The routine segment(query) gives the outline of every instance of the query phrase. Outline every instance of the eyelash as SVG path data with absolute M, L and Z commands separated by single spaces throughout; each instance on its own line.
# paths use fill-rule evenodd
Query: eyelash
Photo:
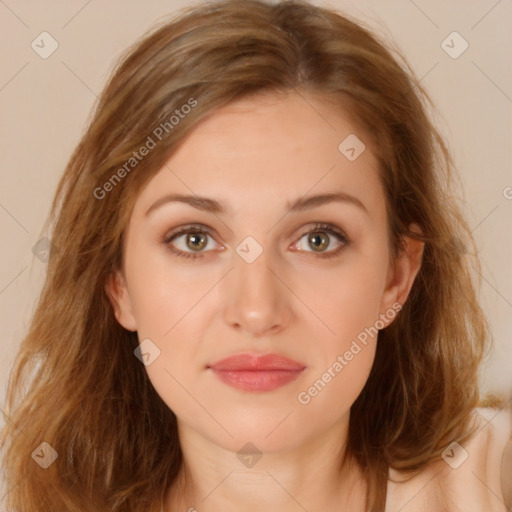
M 180 257 L 196 259 L 204 256 L 204 252 L 186 252 L 172 247 L 171 241 L 184 234 L 204 234 L 214 238 L 210 230 L 204 228 L 200 225 L 189 225 L 168 234 L 164 237 L 163 241 L 173 253 Z M 318 223 L 300 236 L 299 240 L 303 238 L 304 236 L 314 232 L 324 232 L 335 236 L 342 244 L 338 248 L 325 253 L 316 253 L 316 257 L 325 259 L 335 257 L 350 243 L 346 235 L 341 230 L 330 224 L 322 223 Z M 305 251 L 309 252 L 313 251 Z

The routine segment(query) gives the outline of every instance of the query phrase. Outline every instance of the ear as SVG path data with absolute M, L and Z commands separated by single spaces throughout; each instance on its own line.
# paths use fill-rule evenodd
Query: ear
M 393 263 L 391 261 L 388 271 L 387 279 L 381 305 L 381 319 L 383 314 L 387 317 L 386 312 L 393 308 L 396 311 L 397 302 L 401 307 L 406 301 L 413 284 L 415 278 L 421 266 L 422 259 L 425 243 L 410 237 L 404 237 L 404 246 Z M 417 224 L 411 224 L 410 230 L 420 235 L 423 233 Z M 395 315 L 390 320 L 385 322 L 386 326 L 390 324 Z
M 124 277 L 120 271 L 116 271 L 110 274 L 105 285 L 105 291 L 113 307 L 116 319 L 125 329 L 136 332 L 137 328 L 135 317 L 133 313 L 131 301 L 126 285 L 126 282 Z

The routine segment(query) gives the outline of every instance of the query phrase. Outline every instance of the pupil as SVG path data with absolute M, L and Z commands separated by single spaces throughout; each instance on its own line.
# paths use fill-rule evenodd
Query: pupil
M 322 241 L 322 236 L 318 234 L 313 234 L 311 235 L 310 236 L 310 240 L 316 248 L 320 248 L 325 247 L 325 238 L 324 236 Z
M 204 235 L 200 234 L 201 233 L 197 233 L 189 236 L 189 242 L 192 241 L 193 247 L 198 248 L 202 248 L 201 240 L 201 236 L 204 240 Z M 199 245 L 197 243 L 198 241 Z

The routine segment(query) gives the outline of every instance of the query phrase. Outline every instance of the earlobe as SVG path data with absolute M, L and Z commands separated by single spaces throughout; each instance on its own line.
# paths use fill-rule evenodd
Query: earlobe
M 406 301 L 416 277 L 421 267 L 424 248 L 424 242 L 410 237 L 405 237 L 404 242 L 404 247 L 389 270 L 387 285 L 383 297 L 381 313 L 384 313 L 391 308 L 397 303 L 403 306 Z M 421 235 L 421 229 L 416 225 L 412 225 L 411 230 Z
M 133 312 L 130 297 L 126 285 L 125 279 L 120 271 L 116 271 L 108 276 L 105 286 L 105 291 L 112 305 L 116 319 L 125 329 L 132 331 L 137 331 L 137 326 Z

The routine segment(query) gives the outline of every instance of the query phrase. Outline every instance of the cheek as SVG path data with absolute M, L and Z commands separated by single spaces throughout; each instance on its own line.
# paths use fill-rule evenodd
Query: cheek
M 164 340 L 171 335 L 175 328 L 187 323 L 187 316 L 211 286 L 208 276 L 194 277 L 194 270 L 187 275 L 183 272 L 183 268 L 172 261 L 171 255 L 159 248 L 150 247 L 143 250 L 135 247 L 126 263 L 126 270 L 128 281 L 130 285 L 130 294 L 133 312 L 137 322 L 139 338 L 147 337 Z
M 386 265 L 378 259 L 363 258 L 360 253 L 353 260 L 320 279 L 318 275 L 316 282 L 324 282 L 323 293 L 316 292 L 316 306 L 322 318 L 332 332 L 314 338 L 312 355 L 316 363 L 310 370 L 296 398 L 303 414 L 312 419 L 322 417 L 326 424 L 336 421 L 340 414 L 346 414 L 365 386 L 374 362 L 378 332 L 379 312 L 384 284 Z
M 205 362 L 198 359 L 198 344 L 209 318 L 204 314 L 204 304 L 208 303 L 207 292 L 215 282 L 213 276 L 191 270 L 188 275 L 184 275 L 183 269 L 179 265 L 173 264 L 169 255 L 162 253 L 132 250 L 126 261 L 126 269 L 127 279 L 130 284 L 130 294 L 133 313 L 136 319 L 139 341 L 150 339 L 152 344 L 147 345 L 152 353 L 151 363 L 145 367 L 154 388 L 170 409 L 175 410 L 186 416 L 188 411 L 192 409 L 197 415 L 187 391 L 200 373 Z
M 373 276 L 367 275 L 365 281 L 355 272 L 350 272 L 345 276 L 340 273 L 340 284 L 331 286 L 327 293 L 323 294 L 322 303 L 318 304 L 325 322 L 334 333 L 318 336 L 314 344 L 314 348 L 317 364 L 310 369 L 308 378 L 297 397 L 298 403 L 305 408 L 306 414 L 314 416 L 320 414 L 335 418 L 340 412 L 347 411 L 361 392 L 367 380 L 374 361 L 378 332 L 377 325 L 381 295 L 379 291 L 380 282 L 377 274 Z
M 373 257 L 361 252 L 352 252 L 339 264 L 329 267 L 303 268 L 298 271 L 294 285 L 298 295 L 307 298 L 307 305 L 321 321 L 322 339 L 326 339 L 326 347 L 341 349 L 354 338 L 367 328 L 374 326 L 379 316 L 385 286 L 387 266 L 385 258 Z
M 338 422 L 339 418 L 348 414 L 351 407 L 360 394 L 366 383 L 373 364 L 375 353 L 375 341 L 366 345 L 356 342 L 348 346 L 346 350 L 331 357 L 331 363 L 326 367 L 318 371 L 308 379 L 296 395 L 295 408 L 298 418 L 302 418 L 304 423 L 310 422 L 327 427 Z
M 339 412 L 348 410 L 362 390 L 369 376 L 375 357 L 378 330 L 382 327 L 379 316 L 387 269 L 387 255 L 375 257 L 374 254 L 382 254 L 376 245 L 348 255 L 341 265 L 325 271 L 313 273 L 302 285 L 302 292 L 312 298 L 311 307 L 329 329 L 322 329 L 322 334 L 313 338 L 312 356 L 316 358 L 317 364 L 312 368 L 307 380 L 296 400 L 305 408 L 307 414 L 320 414 L 336 416 Z M 308 275 L 305 271 L 302 275 Z

